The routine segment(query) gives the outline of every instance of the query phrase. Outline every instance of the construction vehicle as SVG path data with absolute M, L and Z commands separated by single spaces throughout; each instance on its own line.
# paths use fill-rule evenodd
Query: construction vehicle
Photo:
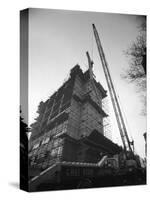
M 134 142 L 130 142 L 127 132 L 127 131 L 123 117 L 119 103 L 114 86 L 110 73 L 104 52 L 100 39 L 98 33 L 94 24 L 93 25 L 93 29 L 96 42 L 99 54 L 102 64 L 102 65 L 104 72 L 108 87 L 111 99 L 115 114 L 119 130 L 123 144 L 124 149 L 127 156 L 127 150 L 129 150 L 132 154 L 133 152 L 131 144 Z
M 100 39 L 96 28 L 94 24 L 92 24 L 93 28 L 93 30 L 97 46 L 99 55 L 101 60 L 102 65 L 106 80 L 110 95 L 116 119 L 123 145 L 126 162 L 126 166 L 129 166 L 135 168 L 137 167 L 137 162 L 135 158 L 134 151 L 134 141 L 130 141 L 124 119 L 121 110 L 115 89 L 110 73 L 108 65 Z

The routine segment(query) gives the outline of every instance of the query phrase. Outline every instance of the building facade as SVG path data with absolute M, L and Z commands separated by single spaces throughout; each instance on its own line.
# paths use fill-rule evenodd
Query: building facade
M 56 162 L 68 161 L 69 162 L 76 162 L 97 163 L 105 153 L 110 154 L 114 154 L 120 152 L 120 147 L 112 142 L 104 136 L 104 132 L 103 121 L 107 116 L 107 115 L 102 108 L 102 100 L 107 96 L 107 92 L 104 89 L 101 84 L 97 82 L 94 78 L 91 81 L 90 74 L 90 69 L 83 73 L 83 72 L 78 64 L 70 71 L 70 76 L 68 80 L 46 101 L 39 104 L 38 111 L 39 115 L 37 118 L 35 123 L 31 125 L 32 134 L 31 135 L 30 142 L 29 159 L 30 167 L 35 168 L 45 169 L 50 166 Z

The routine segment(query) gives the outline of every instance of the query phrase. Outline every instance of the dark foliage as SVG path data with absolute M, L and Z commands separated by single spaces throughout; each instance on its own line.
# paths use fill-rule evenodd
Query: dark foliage
M 26 190 L 28 190 L 28 137 L 27 135 L 28 131 L 28 127 L 26 123 L 24 122 L 22 117 L 20 115 L 20 188 Z

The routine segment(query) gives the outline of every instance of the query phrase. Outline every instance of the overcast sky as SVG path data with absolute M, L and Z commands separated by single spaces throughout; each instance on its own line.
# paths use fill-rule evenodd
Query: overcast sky
M 142 156 L 144 155 L 144 141 L 143 134 L 146 130 L 146 118 L 141 116 L 140 113 L 142 106 L 139 96 L 136 92 L 136 90 L 134 86 L 126 82 L 120 76 L 124 69 L 125 69 L 129 66 L 128 61 L 123 52 L 123 51 L 127 49 L 135 39 L 138 34 L 137 23 L 137 16 L 131 15 L 100 13 L 88 12 L 51 10 L 45 9 L 30 9 L 29 20 L 29 124 L 31 124 L 36 116 L 37 107 L 40 101 L 44 101 L 55 91 L 61 86 L 63 82 L 68 76 L 70 69 L 78 63 L 85 72 L 88 63 L 87 61 L 86 52 L 88 50 L 94 62 L 94 74 L 96 75 L 96 79 L 107 89 L 106 82 L 99 57 L 92 29 L 92 22 L 96 25 L 105 53 L 106 57 L 114 83 L 121 101 L 121 105 L 123 108 L 131 134 L 135 141 L 136 152 Z M 120 142 L 120 136 L 116 126 L 116 122 L 113 115 L 112 118 L 112 139 L 116 142 Z M 112 108 L 110 108 L 111 113 Z

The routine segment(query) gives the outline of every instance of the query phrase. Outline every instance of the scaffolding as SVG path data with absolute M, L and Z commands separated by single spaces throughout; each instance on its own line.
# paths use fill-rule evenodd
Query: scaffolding
M 45 102 L 45 112 L 42 116 L 41 122 L 41 127 L 43 130 L 43 134 L 39 137 L 35 139 L 32 143 L 33 148 L 29 156 L 31 159 L 31 166 L 35 166 L 39 168 L 45 168 L 53 164 L 53 163 L 61 161 L 63 149 L 63 139 L 62 135 L 66 134 L 70 137 L 76 140 L 80 140 L 84 137 L 88 137 L 94 130 L 98 130 L 99 134 L 106 136 L 110 139 L 110 132 L 108 131 L 109 125 L 108 118 L 106 121 L 105 119 L 108 113 L 108 110 L 106 110 L 106 105 L 104 108 L 103 106 L 106 101 L 102 101 L 104 97 L 101 91 L 96 85 L 94 87 L 92 82 L 89 78 L 85 77 L 88 71 L 79 76 L 76 73 L 75 77 L 71 76 L 69 80 L 67 80 L 61 88 L 50 97 L 50 99 Z M 94 84 L 97 84 L 95 81 Z
M 104 136 L 111 140 L 112 140 L 112 126 L 110 116 L 110 109 L 109 105 L 110 103 L 108 97 L 107 97 L 103 99 L 102 102 L 102 108 L 104 111 L 105 112 L 106 112 L 108 116 L 103 119 L 103 124 L 104 130 L 103 128 L 104 132 Z
M 102 134 L 104 134 L 103 129 L 103 116 L 87 101 L 81 104 L 76 102 L 74 99 L 72 102 L 72 109 L 70 115 L 72 119 L 72 123 L 68 123 L 74 125 L 75 127 L 79 129 L 79 137 L 83 137 L 87 136 L 94 130 L 96 130 Z M 82 102 L 88 97 L 94 102 L 101 108 L 102 108 L 102 96 L 99 90 L 95 89 L 97 90 L 97 94 L 95 94 L 95 92 L 93 89 L 93 85 L 91 81 L 86 82 L 86 84 L 82 84 L 82 82 L 78 76 L 76 77 L 74 88 L 74 94 L 78 96 Z M 78 125 L 78 124 L 80 124 L 79 128 Z

